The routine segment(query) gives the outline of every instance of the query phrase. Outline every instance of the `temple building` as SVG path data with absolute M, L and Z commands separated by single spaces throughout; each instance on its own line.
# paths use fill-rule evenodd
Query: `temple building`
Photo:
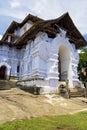
M 74 24 L 68 13 L 64 13 L 61 17 L 51 20 L 44 20 L 30 14 L 20 23 L 13 21 L 8 28 L 2 38 L 0 42 L 0 79 L 5 79 L 9 80 L 13 79 L 18 81 L 19 84 L 26 86 L 31 86 L 36 85 L 37 87 L 40 86 L 42 87 L 41 92 L 42 93 L 47 93 L 54 92 L 58 89 L 59 83 L 67 80 L 69 81 L 69 86 L 71 87 L 75 87 L 78 83 L 78 74 L 77 70 L 79 59 L 79 57 L 77 51 L 80 47 L 87 45 L 86 42 L 83 37 Z

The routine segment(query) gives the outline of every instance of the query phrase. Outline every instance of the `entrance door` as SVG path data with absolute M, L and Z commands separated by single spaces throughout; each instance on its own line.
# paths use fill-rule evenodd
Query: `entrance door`
M 68 78 L 69 67 L 70 59 L 70 54 L 68 48 L 66 46 L 62 45 L 61 47 L 60 45 L 58 56 L 59 54 L 59 60 L 58 58 L 59 62 L 58 67 L 59 76 L 59 80 L 62 81 L 66 81 Z
M 6 78 L 6 67 L 4 66 L 3 65 L 0 69 L 0 78 L 1 80 L 5 80 Z

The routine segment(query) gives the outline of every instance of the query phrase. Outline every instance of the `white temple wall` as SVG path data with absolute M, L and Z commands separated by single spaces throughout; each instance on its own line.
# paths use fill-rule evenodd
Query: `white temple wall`
M 70 43 L 68 38 L 66 38 L 66 36 L 65 31 L 61 31 L 61 34 L 58 34 L 53 40 L 48 38 L 47 35 L 48 34 L 43 33 L 41 37 L 41 34 L 38 39 L 40 40 L 39 43 L 39 56 L 38 54 L 39 62 L 39 72 L 42 72 L 38 74 L 40 75 L 38 76 L 46 78 L 45 79 L 45 81 L 43 82 L 48 81 L 49 83 L 49 87 L 47 82 L 47 84 L 45 84 L 44 89 L 43 91 L 47 92 L 48 91 L 52 91 L 54 90 L 55 92 L 58 86 L 59 78 L 59 72 L 58 68 L 59 64 L 59 53 L 61 46 L 63 49 L 64 50 L 60 50 L 64 52 L 63 55 L 61 51 L 61 55 L 63 56 L 65 56 L 61 58 L 62 62 L 62 66 L 61 64 L 62 69 L 62 73 L 65 72 L 67 73 L 66 81 L 68 78 L 69 82 L 69 86 L 71 87 L 75 86 L 78 82 L 77 67 L 79 59 L 78 56 L 76 49 L 72 46 L 74 46 L 74 44 L 70 45 L 72 44 Z
M 47 71 L 46 73 L 47 69 L 47 61 L 46 63 L 47 57 L 47 50 L 43 47 L 46 47 L 47 42 L 45 41 L 44 37 L 44 33 L 39 33 L 43 35 L 43 36 L 40 35 L 36 37 L 37 38 L 33 41 L 29 41 L 25 48 L 26 49 L 22 49 L 21 52 L 23 55 L 23 57 L 21 63 L 21 78 L 19 79 L 28 79 L 33 77 L 42 78 L 46 78 L 47 76 Z M 45 34 L 46 36 L 47 38 L 47 34 Z M 26 62 L 26 66 L 25 64 Z
M 14 29 L 14 34 L 18 36 L 20 36 L 24 34 L 27 30 L 33 26 L 33 22 L 29 20 L 29 21 L 20 28 L 18 27 L 15 31 Z
M 17 70 L 18 58 L 17 57 L 18 53 L 16 49 L 12 48 L 11 48 L 8 46 L 4 45 L 0 45 L 0 68 L 2 66 L 6 66 L 7 70 L 8 70 L 7 75 L 8 76 L 12 76 L 17 77 L 18 75 L 17 74 Z
M 20 27 L 20 37 L 22 35 L 29 29 L 33 26 L 33 22 L 32 21 L 28 21 L 26 24 L 25 23 L 21 29 Z
M 61 76 L 62 80 L 69 80 L 69 86 L 71 87 L 75 86 L 78 82 L 77 67 L 79 59 L 78 56 L 77 52 L 74 45 L 70 43 L 68 38 L 66 38 L 66 32 L 62 30 L 61 29 L 61 33 L 56 36 L 57 37 L 53 39 L 49 38 L 48 37 L 46 33 L 39 33 L 34 41 L 29 41 L 29 42 L 25 48 L 24 52 L 24 54 L 22 50 L 21 50 L 23 54 L 23 59 L 21 62 L 22 69 L 21 73 L 22 78 L 20 79 L 28 79 L 34 77 L 40 78 L 44 78 L 44 81 L 38 80 L 40 81 L 35 81 L 34 84 L 38 85 L 39 83 L 42 87 L 42 93 L 45 92 L 45 93 L 50 92 L 56 91 L 58 87 L 60 80 L 59 63 L 61 60 Z M 33 80 L 32 83 L 25 83 L 28 84 L 33 84 Z M 58 58 L 61 57 L 60 59 Z
M 62 56 L 61 60 L 63 61 L 61 67 L 62 67 L 62 71 L 66 71 L 66 69 L 68 73 L 67 78 L 69 81 L 69 86 L 72 87 L 76 85 L 77 83 L 78 85 L 78 80 L 77 69 L 79 58 L 78 59 L 78 54 L 75 48 L 74 49 L 72 44 L 71 46 L 71 42 L 70 44 L 68 38 L 66 38 L 65 33 L 63 30 L 60 35 L 59 33 L 58 36 L 53 40 L 51 44 L 50 50 L 49 54 L 51 51 L 50 57 L 48 61 L 48 78 L 49 78 L 52 85 L 53 86 L 57 87 L 58 86 L 58 82 L 57 82 L 59 78 L 59 71 L 57 71 L 58 69 L 57 70 L 59 63 L 58 65 L 59 61 L 59 58 L 58 60 L 59 55 L 58 54 L 60 49 L 60 47 L 61 47 L 65 46 L 63 47 L 67 48 L 68 53 L 66 53 L 64 49 L 63 49 L 61 53 L 63 53 L 64 50 L 64 60 Z M 74 70 L 73 68 L 74 65 Z M 56 79 L 56 84 L 55 82 Z M 68 67 L 68 71 L 67 69 Z M 58 55 L 58 58 L 57 56 Z
M 20 65 L 21 70 L 20 74 L 21 72 L 21 76 L 20 79 L 27 79 L 37 76 L 39 76 L 39 72 L 38 68 L 39 64 L 38 49 L 38 45 L 33 42 L 34 41 L 29 41 L 25 48 L 21 50 L 22 58 Z
M 11 48 L 5 45 L 1 45 L 0 48 L 0 67 L 3 63 L 4 66 L 5 64 L 8 69 L 9 67 L 7 74 L 9 75 L 7 76 L 12 76 L 17 77 L 21 80 L 26 80 L 32 78 L 41 78 L 45 80 L 42 80 L 38 79 L 38 81 L 35 81 L 34 84 L 38 85 L 42 87 L 41 93 L 46 93 L 56 91 L 58 87 L 60 81 L 60 75 L 59 64 L 61 61 L 61 79 L 63 80 L 68 79 L 70 87 L 72 87 L 76 85 L 78 81 L 77 67 L 79 59 L 78 54 L 75 48 L 75 45 L 70 43 L 68 38 L 66 38 L 66 32 L 62 30 L 61 29 L 61 33 L 57 35 L 54 39 L 48 37 L 46 33 L 41 33 L 43 32 L 38 33 L 34 41 L 28 41 L 27 45 L 26 45 L 20 50 L 13 48 L 13 47 Z M 17 69 L 18 65 L 20 65 L 20 71 L 18 74 Z M 32 83 L 25 83 L 29 85 L 29 84 L 33 84 L 33 82 L 32 80 Z

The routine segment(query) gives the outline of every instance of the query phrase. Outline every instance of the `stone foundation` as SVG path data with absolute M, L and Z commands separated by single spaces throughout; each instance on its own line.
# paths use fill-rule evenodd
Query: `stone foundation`
M 18 81 L 18 77 L 14 76 L 9 76 L 11 77 L 8 77 L 10 81 Z
M 40 88 L 40 94 L 53 93 L 57 93 L 57 87 L 51 87 L 50 84 L 49 80 L 42 78 L 32 78 L 28 80 L 25 80 L 17 81 L 17 85 L 19 86 L 28 87 L 26 88 L 31 87 L 35 87 L 33 86 Z

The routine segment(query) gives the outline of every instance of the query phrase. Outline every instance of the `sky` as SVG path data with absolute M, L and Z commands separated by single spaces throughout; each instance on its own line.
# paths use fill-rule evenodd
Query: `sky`
M 4 0 L 0 0 L 0 39 L 2 35 L 3 35 L 7 28 L 13 20 L 18 21 L 16 22 L 21 22 L 29 13 L 42 18 L 45 19 L 50 19 L 57 18 L 67 12 L 68 12 L 74 23 L 78 29 L 87 40 L 87 0 Z

